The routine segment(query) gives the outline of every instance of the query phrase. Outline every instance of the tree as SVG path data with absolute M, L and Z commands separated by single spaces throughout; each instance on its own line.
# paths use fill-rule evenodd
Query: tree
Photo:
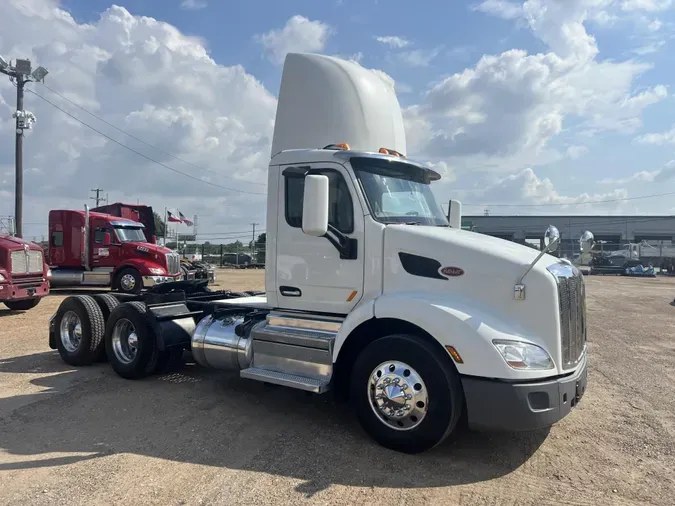
M 160 216 L 155 212 L 153 212 L 155 225 L 155 235 L 158 237 L 165 237 L 165 225 L 163 220 L 161 216 Z
M 265 244 L 266 242 L 266 233 L 261 233 L 258 237 L 256 242 L 258 243 L 256 244 Z

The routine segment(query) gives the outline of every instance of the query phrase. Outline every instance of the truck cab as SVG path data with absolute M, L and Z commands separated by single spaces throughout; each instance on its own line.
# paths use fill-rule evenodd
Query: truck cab
M 144 230 L 144 225 L 138 222 L 99 212 L 90 212 L 86 207 L 84 211 L 70 210 L 52 210 L 49 214 L 49 262 L 52 269 L 52 286 L 109 286 L 118 291 L 130 293 L 138 293 L 145 287 L 180 280 L 182 275 L 178 255 L 169 249 L 147 242 Z
M 51 273 L 44 259 L 43 250 L 36 244 L 17 237 L 0 234 L 0 301 L 11 310 L 28 310 L 36 306 L 42 298 L 49 293 L 49 280 Z

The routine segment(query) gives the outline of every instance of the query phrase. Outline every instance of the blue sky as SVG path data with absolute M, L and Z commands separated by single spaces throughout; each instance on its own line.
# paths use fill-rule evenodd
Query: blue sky
M 674 0 L 478 0 L 474 2 L 427 1 L 415 5 L 398 0 L 307 0 L 232 2 L 212 0 L 119 0 L 115 8 L 110 0 L 10 0 L 0 8 L 0 53 L 10 58 L 22 53 L 51 69 L 46 84 L 73 102 L 173 155 L 224 174 L 220 181 L 248 191 L 264 180 L 268 140 L 284 50 L 306 50 L 350 58 L 393 79 L 406 120 L 409 153 L 435 166 L 445 178 L 435 191 L 439 199 L 459 198 L 468 205 L 465 213 L 481 213 L 487 205 L 493 214 L 674 214 L 673 196 L 630 199 L 675 191 L 675 126 L 674 71 L 668 58 L 675 32 Z M 40 118 L 26 145 L 40 147 L 27 153 L 27 181 L 35 180 L 36 224 L 45 208 L 82 201 L 90 187 L 105 185 L 115 200 L 145 199 L 159 208 L 178 201 L 187 214 L 218 217 L 215 206 L 225 203 L 235 207 L 247 197 L 227 192 L 209 207 L 197 182 L 156 184 L 163 171 L 154 164 L 142 169 L 149 174 L 147 189 L 133 191 L 119 183 L 119 167 L 131 167 L 136 178 L 145 161 L 63 116 L 61 112 L 29 95 L 28 103 Z M 10 121 L 0 124 L 0 196 L 0 216 L 11 212 L 13 146 Z M 38 87 L 45 98 L 129 146 L 140 147 L 56 95 Z M 258 212 L 256 221 L 265 220 L 259 206 L 229 217 L 230 228 Z M 0 86 L 4 119 L 11 114 L 12 90 L 4 81 Z M 189 168 L 157 151 L 142 151 L 157 160 L 185 171 Z M 205 49 L 214 62 L 204 67 L 199 55 Z M 146 23 L 140 16 L 152 17 L 159 22 Z M 256 90 L 251 75 L 265 87 Z M 234 73 L 223 81 L 222 71 Z M 189 48 L 178 55 L 177 46 Z

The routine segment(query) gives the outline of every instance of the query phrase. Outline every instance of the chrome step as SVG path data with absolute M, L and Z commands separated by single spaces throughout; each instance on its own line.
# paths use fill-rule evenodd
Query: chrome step
M 240 377 L 245 378 L 298 389 L 315 393 L 324 393 L 330 389 L 330 377 L 325 377 L 311 378 L 293 374 L 286 373 L 255 367 L 251 367 L 240 371 Z
M 279 343 L 297 346 L 327 350 L 332 353 L 333 345 L 337 333 L 311 330 L 302 328 L 275 327 L 268 324 L 264 324 L 256 327 L 252 330 L 251 336 L 254 340 Z

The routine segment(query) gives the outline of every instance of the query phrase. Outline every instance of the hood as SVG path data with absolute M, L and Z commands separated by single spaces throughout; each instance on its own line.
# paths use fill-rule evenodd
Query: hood
M 148 253 L 152 254 L 165 255 L 174 251 L 170 249 L 156 244 L 144 242 L 124 242 L 122 245 L 125 250 L 130 252 L 135 251 L 142 253 Z
M 385 250 L 387 257 L 385 263 L 384 294 L 408 293 L 417 298 L 428 297 L 475 315 L 480 310 L 485 321 L 493 318 L 508 323 L 514 333 L 526 336 L 556 336 L 555 324 L 558 308 L 556 279 L 546 268 L 563 261 L 551 255 L 545 254 L 526 276 L 523 282 L 526 286 L 526 300 L 515 300 L 514 288 L 521 276 L 540 252 L 535 249 L 505 240 L 467 231 L 442 227 L 399 225 L 387 225 L 385 232 Z
M 412 248 L 418 242 L 430 241 L 434 243 L 434 250 L 441 252 L 439 248 L 447 249 L 449 254 L 452 250 L 457 250 L 453 255 L 461 251 L 463 256 L 468 255 L 467 259 L 474 255 L 479 255 L 486 263 L 491 259 L 501 264 L 505 262 L 512 265 L 525 267 L 531 263 L 540 252 L 533 248 L 510 241 L 478 233 L 446 227 L 415 226 L 407 225 L 389 225 L 387 229 L 395 230 L 409 237 Z M 551 255 L 544 255 L 537 265 L 541 264 L 548 265 L 559 262 L 557 258 Z M 489 268 L 489 264 L 481 267 Z
M 13 251 L 14 250 L 19 250 L 24 248 L 24 245 L 28 245 L 31 250 L 41 250 L 42 248 L 38 245 L 30 241 L 25 240 L 17 237 L 6 235 L 0 235 L 0 248 Z

